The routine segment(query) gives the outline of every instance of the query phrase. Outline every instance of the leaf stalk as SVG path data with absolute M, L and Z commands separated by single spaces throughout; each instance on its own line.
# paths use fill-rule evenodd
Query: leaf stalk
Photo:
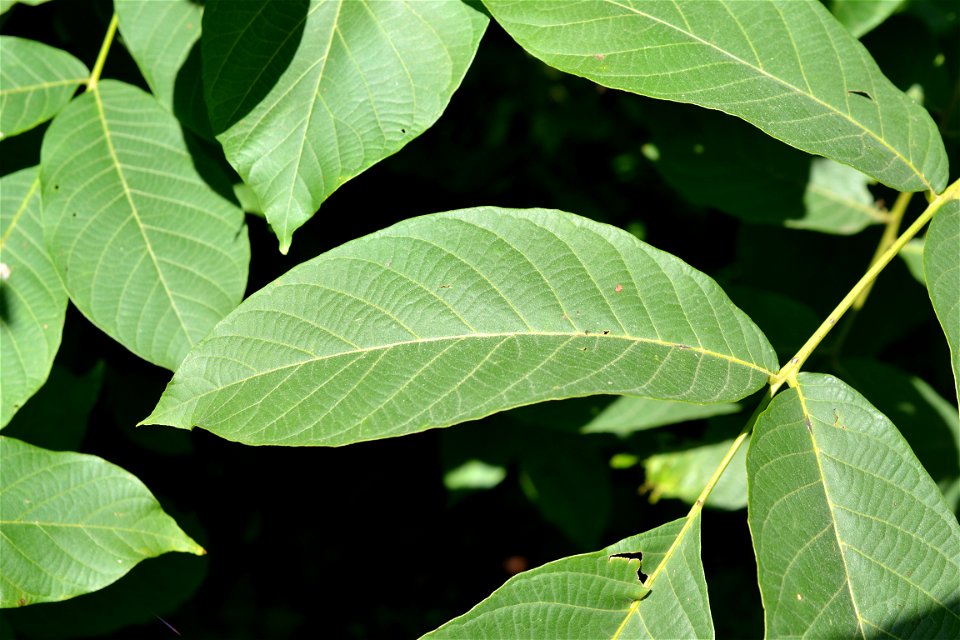
M 109 24 L 97 58 L 93 69 L 87 83 L 86 91 L 96 90 L 96 88 L 106 60 L 110 47 L 114 39 L 118 25 L 118 15 L 114 13 Z

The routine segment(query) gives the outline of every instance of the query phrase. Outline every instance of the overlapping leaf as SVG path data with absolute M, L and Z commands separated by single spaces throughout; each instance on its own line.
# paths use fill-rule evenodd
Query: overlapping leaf
M 735 403 L 699 404 L 627 396 L 623 396 L 614 401 L 581 429 L 582 433 L 614 433 L 624 438 L 637 431 L 655 428 L 687 421 L 700 419 L 737 412 L 741 406 Z
M 34 167 L 0 178 L 0 310 L 0 369 L 3 381 L 0 391 L 0 428 L 7 424 L 19 407 L 39 389 L 47 378 L 55 355 L 59 347 L 66 308 L 67 296 L 45 247 L 41 223 L 39 170 Z
M 792 146 L 847 164 L 900 191 L 943 190 L 947 179 L 947 158 L 937 127 L 924 109 L 887 81 L 864 47 L 817 1 L 774 0 L 754 2 L 679 0 L 672 2 L 645 2 L 638 0 L 583 2 L 548 0 L 484 0 L 492 15 L 525 49 L 551 66 L 595 81 L 603 85 L 662 99 L 692 103 L 738 116 Z
M 937 213 L 930 225 L 925 237 L 923 264 L 927 287 L 935 312 L 945 332 L 950 350 L 958 400 L 960 400 L 960 249 L 960 189 L 955 186 L 954 197 L 946 202 Z
M 850 387 L 829 375 L 801 373 L 798 386 L 778 395 L 757 421 L 747 459 L 750 525 L 759 566 L 759 582 L 765 610 L 767 634 L 771 637 L 960 637 L 960 528 L 938 489 L 893 424 Z
M 212 125 L 232 165 L 257 194 L 285 254 L 293 234 L 337 187 L 383 158 L 393 154 L 435 122 L 458 87 L 476 51 L 488 18 L 458 1 L 354 2 L 344 0 L 304 0 L 269 4 L 225 1 L 209 2 L 205 10 L 203 48 L 204 84 Z
M 895 12 L 903 6 L 905 0 L 832 0 L 829 6 L 835 17 L 858 39 L 882 23 Z
M 597 552 L 568 557 L 517 575 L 470 611 L 428 634 L 424 638 L 460 638 L 472 640 L 491 638 L 559 639 L 564 638 L 615 638 L 622 640 L 645 638 L 712 638 L 714 634 L 700 554 L 700 522 L 698 517 L 683 536 L 679 545 L 670 556 L 666 555 L 677 536 L 683 533 L 684 520 L 677 520 L 624 540 Z M 659 568 L 660 572 L 649 593 L 638 579 L 638 570 L 652 575 Z M 620 557 L 616 554 L 643 554 L 638 563 L 634 556 Z
M 69 101 L 80 84 L 86 80 L 89 72 L 83 63 L 65 51 L 31 40 L 9 36 L 0 36 L 0 59 L 4 60 L 0 68 L 0 139 L 26 131 L 56 115 Z
M 170 551 L 204 554 L 204 550 L 186 535 L 162 509 L 146 487 L 131 474 L 97 457 L 69 452 L 50 452 L 7 437 L 0 437 L 0 598 L 0 608 L 62 600 L 101 588 L 120 578 L 141 560 Z
M 686 449 L 656 454 L 644 460 L 645 482 L 644 488 L 649 491 L 651 501 L 655 502 L 662 498 L 677 498 L 691 505 L 697 500 L 704 487 L 734 441 L 730 439 L 708 444 L 702 444 Z M 741 446 L 705 502 L 707 506 L 732 510 L 741 509 L 747 507 L 747 486 L 745 468 L 745 447 Z
M 142 90 L 113 81 L 102 81 L 97 88 L 76 99 L 55 119 L 45 136 L 42 150 L 43 214 L 46 240 L 73 303 L 93 322 L 140 357 L 173 370 L 190 348 L 239 302 L 245 288 L 249 247 L 241 209 L 215 191 L 197 171 L 182 132 L 173 116 Z
M 623 231 L 559 211 L 480 208 L 415 218 L 340 247 L 299 266 L 245 301 L 183 363 L 147 422 L 187 428 L 197 425 L 232 440 L 254 444 L 335 445 L 400 435 L 474 419 L 515 406 L 546 400 L 603 393 L 640 395 L 700 402 L 736 401 L 763 385 L 776 365 L 774 352 L 760 331 L 708 277 Z

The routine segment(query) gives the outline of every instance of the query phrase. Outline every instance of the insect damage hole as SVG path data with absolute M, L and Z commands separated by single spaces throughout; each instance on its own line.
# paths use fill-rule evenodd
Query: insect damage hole
M 645 573 L 642 572 L 642 552 L 626 552 L 609 555 L 609 559 L 620 558 L 629 560 L 634 559 L 640 561 L 641 563 L 637 570 L 638 577 L 641 583 L 645 583 L 648 577 Z
M 857 95 L 865 98 L 873 102 L 872 96 L 868 92 L 860 90 L 848 90 L 847 92 L 848 94 Z

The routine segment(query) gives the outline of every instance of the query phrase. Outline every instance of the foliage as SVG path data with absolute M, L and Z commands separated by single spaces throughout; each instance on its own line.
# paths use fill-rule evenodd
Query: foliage
M 0 332 L 0 608 L 0 629 L 29 637 L 104 634 L 169 615 L 189 629 L 236 637 L 350 636 L 664 638 L 758 634 L 762 616 L 767 636 L 960 636 L 960 414 L 960 182 L 956 181 L 960 31 L 955 10 L 935 0 L 698 2 L 513 0 L 397 2 L 176 0 L 3 3 L 0 43 Z M 371 607 L 368 589 L 386 566 L 393 584 L 445 586 L 403 589 Z M 176 556 L 138 562 L 171 551 L 206 554 L 193 535 L 226 563 Z M 123 615 L 113 612 L 116 597 L 132 602 Z

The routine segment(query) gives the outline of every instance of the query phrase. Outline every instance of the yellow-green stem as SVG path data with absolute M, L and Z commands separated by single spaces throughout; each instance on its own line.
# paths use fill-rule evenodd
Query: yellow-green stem
M 118 15 L 114 14 L 110 22 L 95 64 L 87 83 L 86 92 L 96 88 L 98 82 L 104 66 L 108 53 L 116 32 L 118 24 Z

